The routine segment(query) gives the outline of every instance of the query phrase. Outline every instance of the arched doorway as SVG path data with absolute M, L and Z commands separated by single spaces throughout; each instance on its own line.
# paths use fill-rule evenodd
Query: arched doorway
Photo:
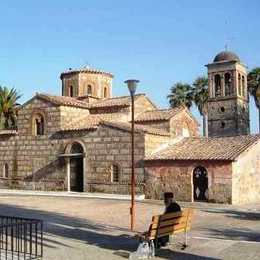
M 200 166 L 199 166 L 195 168 L 193 172 L 193 197 L 194 201 L 207 201 L 208 199 L 208 176 L 207 171 L 204 167 Z
M 84 182 L 83 171 L 84 173 L 83 160 L 84 150 L 81 144 L 77 142 L 76 142 L 71 145 L 70 155 L 71 153 L 70 160 L 70 190 L 72 191 L 79 192 L 83 192 L 84 190 Z

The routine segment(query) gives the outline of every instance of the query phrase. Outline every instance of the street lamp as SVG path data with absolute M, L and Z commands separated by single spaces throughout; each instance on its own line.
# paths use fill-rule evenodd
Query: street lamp
M 131 174 L 131 205 L 130 209 L 131 225 L 131 231 L 135 230 L 134 229 L 135 209 L 135 171 L 134 152 L 134 97 L 137 86 L 137 85 L 139 82 L 139 80 L 131 79 L 129 80 L 127 80 L 123 83 L 126 83 L 128 87 L 130 93 L 131 99 L 131 105 L 132 109 L 131 114 L 131 169 L 132 167 Z

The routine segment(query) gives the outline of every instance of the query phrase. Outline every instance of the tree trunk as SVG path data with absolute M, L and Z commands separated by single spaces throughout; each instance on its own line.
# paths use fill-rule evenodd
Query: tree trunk
M 207 114 L 204 114 L 203 117 L 203 135 L 204 137 L 208 137 L 208 118 Z

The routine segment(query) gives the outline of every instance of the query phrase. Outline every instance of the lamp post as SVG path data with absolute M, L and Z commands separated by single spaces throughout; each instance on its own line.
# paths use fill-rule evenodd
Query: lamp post
M 131 231 L 135 230 L 134 229 L 135 211 L 135 171 L 134 152 L 134 97 L 137 85 L 137 83 L 140 81 L 133 79 L 129 79 L 131 80 L 126 80 L 125 82 L 127 85 L 130 93 L 131 99 L 131 124 L 131 170 L 131 205 L 130 209 L 131 225 Z

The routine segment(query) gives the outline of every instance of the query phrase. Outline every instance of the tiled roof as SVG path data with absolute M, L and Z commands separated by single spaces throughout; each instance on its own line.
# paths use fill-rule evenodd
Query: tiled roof
M 89 115 L 84 118 L 82 120 L 82 118 L 77 122 L 70 125 L 65 128 L 61 129 L 61 131 L 76 131 L 89 130 L 93 130 L 98 128 L 98 126 L 103 125 L 115 128 L 121 129 L 127 131 L 131 131 L 131 124 L 127 122 L 123 122 L 107 121 L 108 117 L 107 119 L 105 115 L 102 116 L 98 115 Z M 150 127 L 135 125 L 135 132 L 140 132 L 164 136 L 170 136 L 169 132 L 163 130 Z
M 97 101 L 90 104 L 89 103 L 90 108 L 89 106 L 90 109 L 100 108 L 113 107 L 117 107 L 130 106 L 131 101 L 131 97 L 129 96 L 119 96 L 121 97 L 116 97 L 100 100 Z M 145 94 L 139 94 L 135 95 L 135 100 L 141 96 L 145 96 Z
M 142 112 L 144 113 L 139 114 L 135 120 L 136 122 L 151 121 L 168 120 L 172 117 L 176 115 L 182 111 L 186 109 L 182 106 L 180 107 L 169 109 L 153 110 Z
M 131 97 L 129 96 L 124 96 L 116 97 L 105 99 L 98 100 L 92 103 L 88 103 L 84 101 L 79 100 L 78 98 L 63 96 L 56 96 L 47 94 L 37 93 L 36 96 L 37 97 L 41 98 L 57 105 L 70 106 L 82 108 L 93 109 L 101 108 L 116 107 L 124 107 L 130 106 L 131 101 Z M 135 96 L 135 100 L 139 98 L 140 96 L 144 96 L 146 94 L 138 94 L 136 95 Z
M 196 138 L 184 138 L 180 141 L 145 158 L 145 160 L 149 161 L 154 160 L 227 160 L 231 161 L 236 159 L 235 158 L 248 148 L 254 144 L 260 139 L 260 135 L 246 135 L 244 136 L 229 137 L 209 138 L 198 137 Z
M 163 136 L 170 136 L 170 133 L 166 131 L 160 129 L 144 126 L 139 125 L 135 125 L 134 130 L 135 128 L 135 132 L 141 132 L 146 133 Z M 121 129 L 127 131 L 131 131 L 131 123 L 126 122 L 122 122 L 104 121 L 101 123 L 104 125 L 110 126 L 112 127 Z
M 56 96 L 47 94 L 37 93 L 36 96 L 37 97 L 41 98 L 57 105 L 69 106 L 83 108 L 89 108 L 89 104 L 83 101 L 77 100 L 76 98 L 64 96 Z
M 65 75 L 71 74 L 84 72 L 94 74 L 103 74 L 108 76 L 112 78 L 113 78 L 113 74 L 111 74 L 111 73 L 100 70 L 99 70 L 92 68 L 88 67 L 90 66 L 86 66 L 78 69 L 70 69 L 62 73 L 61 74 L 61 78 Z
M 67 125 L 66 128 L 63 128 L 59 131 L 76 131 L 89 130 L 93 130 L 97 129 L 99 124 L 102 120 L 102 117 L 97 115 L 87 115 L 83 118 L 79 118 L 81 119 L 76 122 L 74 122 L 70 125 Z

